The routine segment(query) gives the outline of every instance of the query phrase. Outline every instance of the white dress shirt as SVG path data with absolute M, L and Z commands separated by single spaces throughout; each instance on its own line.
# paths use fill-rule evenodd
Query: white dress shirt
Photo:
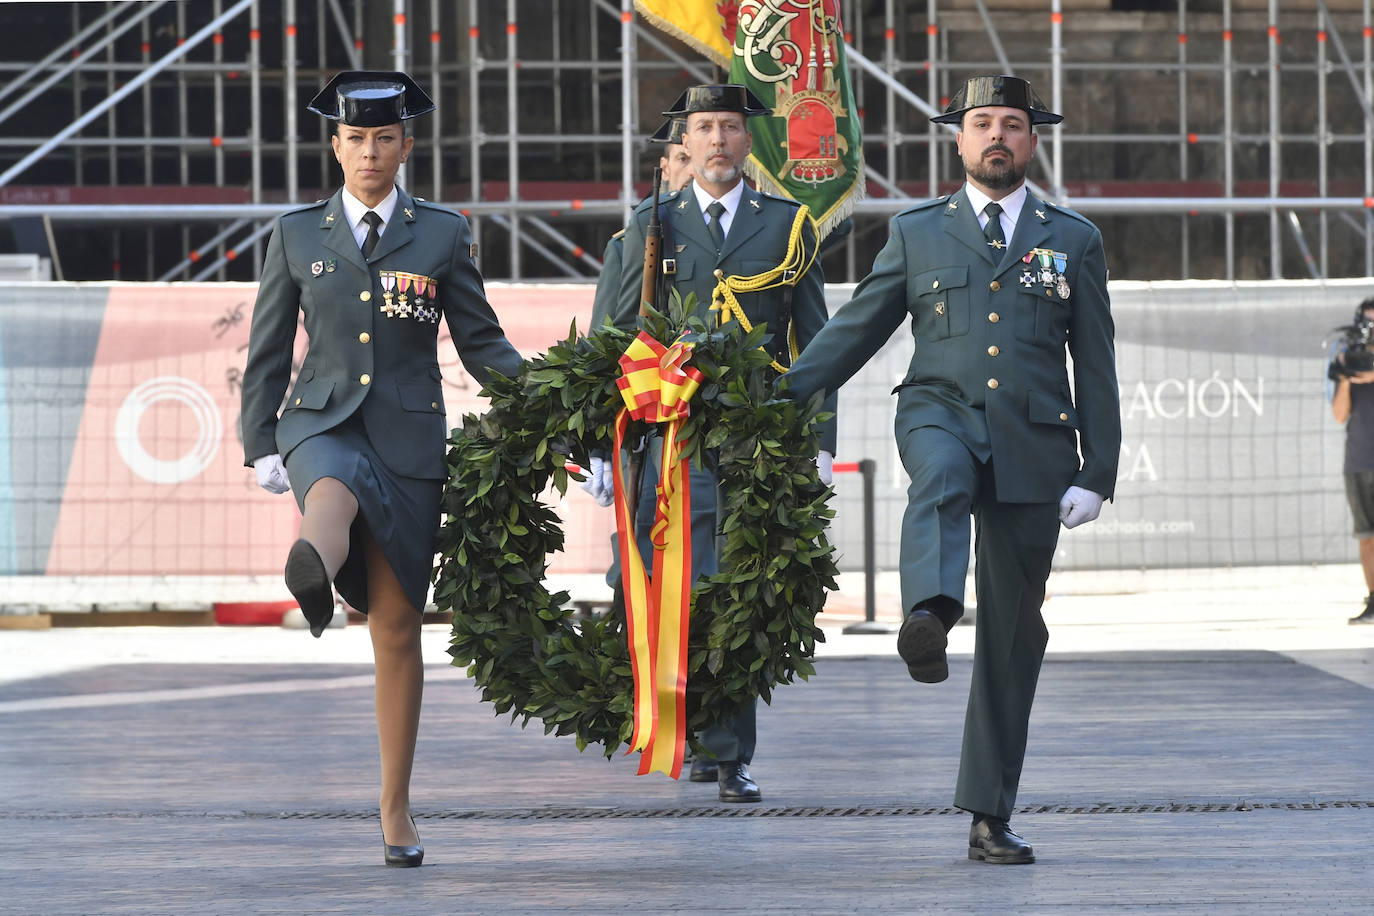
M 378 227 L 379 236 L 383 233 L 393 214 L 398 200 L 398 194 L 394 185 L 387 197 L 375 207 L 369 208 L 345 188 L 342 192 L 342 201 L 345 217 L 361 250 L 369 230 L 368 224 L 362 219 L 370 208 L 381 217 L 382 223 Z

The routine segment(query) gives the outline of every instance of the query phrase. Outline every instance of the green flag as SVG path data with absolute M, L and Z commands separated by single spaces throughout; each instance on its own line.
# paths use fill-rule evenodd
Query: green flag
M 773 112 L 772 116 L 749 119 L 754 146 L 745 170 L 761 189 L 808 204 L 822 239 L 850 214 L 856 201 L 864 196 L 861 127 L 847 67 L 838 0 L 758 0 L 751 7 L 752 16 L 739 16 L 730 70 L 731 82 L 747 85 Z

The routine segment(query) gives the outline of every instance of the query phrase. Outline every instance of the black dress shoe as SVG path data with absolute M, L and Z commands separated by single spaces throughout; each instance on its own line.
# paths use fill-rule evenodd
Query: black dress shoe
M 940 683 L 948 678 L 948 665 L 946 655 L 947 640 L 946 629 L 942 621 L 932 612 L 924 608 L 916 608 L 904 620 L 900 629 L 897 644 L 899 655 L 906 662 L 910 676 L 916 681 L 924 683 Z
M 715 759 L 694 758 L 691 763 L 689 778 L 689 782 L 718 782 L 718 763 Z
M 424 857 L 424 848 L 419 842 L 418 829 L 415 829 L 416 843 L 412 845 L 393 845 L 386 842 L 384 830 L 383 835 L 384 859 L 386 865 L 396 867 L 417 867 L 421 865 Z M 413 817 L 411 819 L 412 827 L 415 828 Z
M 969 837 L 969 858 L 994 864 L 1030 864 L 1035 862 L 1032 846 L 1010 829 L 1007 819 L 986 815 L 975 815 Z
M 721 801 L 730 802 L 761 802 L 761 792 L 757 784 L 751 778 L 747 765 L 738 761 L 722 761 L 717 764 L 718 776 L 718 796 Z
M 333 617 L 334 607 L 332 591 L 327 571 L 317 552 L 309 542 L 299 538 L 293 545 L 288 555 L 285 568 L 285 584 L 296 600 L 309 625 L 312 636 L 319 638 Z
M 1365 610 L 1359 615 L 1348 620 L 1349 625 L 1357 625 L 1374 624 L 1374 597 L 1366 602 Z

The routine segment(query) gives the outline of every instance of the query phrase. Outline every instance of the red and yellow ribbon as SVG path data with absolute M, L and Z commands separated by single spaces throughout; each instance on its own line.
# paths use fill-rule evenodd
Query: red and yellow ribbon
M 617 381 L 625 406 L 616 419 L 613 470 L 615 506 L 630 654 L 634 680 L 633 729 L 629 751 L 641 751 L 640 775 L 659 770 L 677 779 L 681 771 L 685 738 L 685 701 L 688 625 L 692 582 L 689 468 L 676 437 L 689 413 L 689 403 L 704 378 L 698 370 L 685 365 L 693 347 L 680 341 L 666 347 L 642 331 L 619 359 L 622 375 Z M 625 431 L 630 419 L 668 426 L 662 432 L 662 455 L 652 534 L 653 553 L 651 577 L 637 546 L 621 460 Z

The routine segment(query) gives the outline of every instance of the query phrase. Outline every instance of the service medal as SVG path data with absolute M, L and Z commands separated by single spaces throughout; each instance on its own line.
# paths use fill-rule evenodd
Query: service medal
M 382 312 L 389 318 L 393 317 L 395 312 L 395 306 L 393 303 L 393 291 L 396 280 L 395 273 L 391 271 L 380 271 L 379 275 L 384 291 L 383 295 L 384 299 L 384 305 L 378 308 Z
M 1035 278 L 1031 270 L 1027 269 L 1021 273 L 1020 280 L 1021 287 L 1030 288 L 1033 286 Z
M 1070 286 L 1064 274 L 1059 274 L 1056 286 L 1057 295 L 1062 299 L 1068 299 L 1071 293 Z
M 1052 252 L 1053 263 L 1057 272 L 1061 274 L 1065 271 L 1067 263 L 1067 254 L 1060 252 Z
M 319 277 L 324 271 L 324 266 L 323 261 L 314 261 L 311 266 L 311 270 L 312 276 Z

